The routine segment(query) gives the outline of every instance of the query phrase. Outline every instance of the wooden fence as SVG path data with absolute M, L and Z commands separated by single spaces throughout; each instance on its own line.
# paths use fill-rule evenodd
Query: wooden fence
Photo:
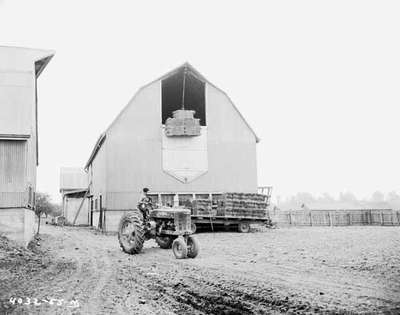
M 391 226 L 400 226 L 400 211 L 394 211 L 390 209 L 369 209 L 355 210 L 349 209 L 347 210 L 332 210 L 288 211 L 284 211 L 276 213 L 273 216 L 271 213 L 272 220 L 279 225 L 300 226 L 341 226 L 364 225 Z

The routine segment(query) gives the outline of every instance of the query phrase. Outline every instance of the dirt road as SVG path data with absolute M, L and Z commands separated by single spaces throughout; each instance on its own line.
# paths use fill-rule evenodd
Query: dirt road
M 341 313 L 347 311 L 381 313 L 387 312 L 400 313 L 400 229 L 396 227 L 370 227 L 286 229 L 278 229 L 246 234 L 230 233 L 201 233 L 197 235 L 202 248 L 200 255 L 196 259 L 176 260 L 170 250 L 161 250 L 152 240 L 146 243 L 144 251 L 140 255 L 130 256 L 119 250 L 116 235 L 103 235 L 87 228 L 80 228 L 45 226 L 42 231 L 40 253 L 45 252 L 36 264 L 15 265 L 0 265 L 0 278 L 3 282 L 0 291 L 0 297 L 3 301 L 3 312 L 18 314 L 220 314 Z M 20 299 L 24 304 L 5 302 L 14 297 Z M 38 305 L 32 304 L 35 297 Z M 31 261 L 38 260 L 36 255 Z

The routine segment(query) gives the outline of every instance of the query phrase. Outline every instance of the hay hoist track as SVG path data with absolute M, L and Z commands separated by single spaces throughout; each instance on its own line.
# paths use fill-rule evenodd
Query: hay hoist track
M 152 241 L 147 242 L 140 255 L 127 255 L 120 250 L 116 236 L 100 234 L 86 228 L 44 226 L 41 247 L 53 261 L 48 268 L 34 272 L 28 277 L 20 277 L 13 292 L 1 292 L 0 297 L 23 292 L 30 296 L 39 298 L 48 297 L 79 300 L 80 308 L 73 309 L 66 306 L 43 305 L 39 307 L 21 305 L 14 309 L 15 314 L 201 314 L 296 314 L 352 311 L 356 312 L 371 312 L 400 311 L 400 252 L 400 229 L 375 227 L 351 228 L 279 229 L 246 234 L 230 233 L 201 233 L 197 235 L 202 247 L 201 253 L 196 259 L 176 260 L 171 250 L 162 250 Z

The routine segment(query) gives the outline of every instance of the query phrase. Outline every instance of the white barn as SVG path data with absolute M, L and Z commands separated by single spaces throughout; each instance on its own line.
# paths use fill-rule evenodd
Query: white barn
M 256 145 L 259 140 L 254 132 L 235 106 L 227 94 L 207 80 L 189 64 L 186 63 L 140 89 L 128 104 L 99 138 L 85 167 L 88 173 L 93 217 L 91 224 L 109 231 L 116 231 L 119 219 L 124 211 L 135 208 L 143 187 L 149 187 L 153 200 L 163 205 L 172 203 L 174 195 L 178 195 L 180 204 L 195 197 L 206 198 L 218 198 L 222 192 L 234 192 L 257 193 Z M 180 110 L 183 105 L 186 110 L 195 110 L 194 118 L 200 123 L 201 133 L 196 136 L 169 136 L 166 130 L 166 123 L 176 110 Z
M 37 115 L 38 111 L 37 96 L 37 79 L 53 56 L 55 52 L 43 50 L 15 47 L 8 47 L 0 46 L 0 233 L 25 245 L 31 240 L 34 234 L 34 224 L 35 218 L 34 214 L 36 183 L 36 168 L 39 162 L 38 145 L 38 134 Z

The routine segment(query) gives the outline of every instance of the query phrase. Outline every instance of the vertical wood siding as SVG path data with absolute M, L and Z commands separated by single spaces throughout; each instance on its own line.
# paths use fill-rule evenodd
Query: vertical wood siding
M 26 141 L 22 141 L 0 140 L 0 207 L 17 207 L 25 205 L 27 201 L 26 199 L 27 195 L 26 179 L 27 169 L 27 161 L 26 156 L 27 148 Z

